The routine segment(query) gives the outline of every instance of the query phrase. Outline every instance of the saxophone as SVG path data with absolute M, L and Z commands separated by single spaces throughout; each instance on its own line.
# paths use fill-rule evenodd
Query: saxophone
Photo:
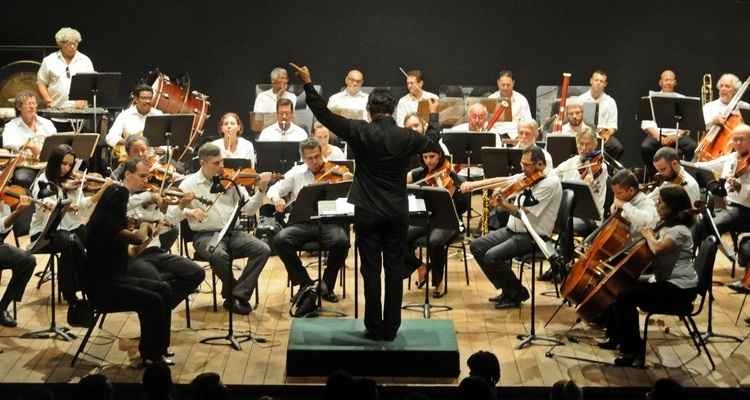
M 482 192 L 482 217 L 480 223 L 480 228 L 482 236 L 489 234 L 489 226 L 490 202 L 488 190 L 485 188 Z

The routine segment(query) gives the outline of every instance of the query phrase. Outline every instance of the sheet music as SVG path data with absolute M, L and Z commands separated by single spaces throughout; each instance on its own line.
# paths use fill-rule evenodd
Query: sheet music
M 232 218 L 230 216 L 230 219 L 220 232 L 216 233 L 213 237 L 208 248 L 209 252 L 213 253 L 219 243 L 225 236 L 227 232 L 232 226 L 231 222 Z M 239 205 L 239 199 L 235 204 L 231 216 L 236 215 Z
M 413 195 L 408 195 L 408 203 L 409 213 L 426 213 L 427 211 L 426 205 L 424 199 L 417 198 Z
M 353 204 L 349 203 L 347 198 L 342 197 L 335 200 L 323 200 L 318 202 L 318 216 L 353 216 L 355 207 Z

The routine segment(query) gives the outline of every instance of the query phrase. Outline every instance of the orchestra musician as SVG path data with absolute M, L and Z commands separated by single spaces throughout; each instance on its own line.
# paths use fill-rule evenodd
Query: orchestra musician
M 317 140 L 321 146 L 323 159 L 330 161 L 342 161 L 347 159 L 342 149 L 336 145 L 330 144 L 331 134 L 330 130 L 322 124 L 316 121 L 313 125 L 312 134 L 311 136 Z
M 277 122 L 263 129 L 257 140 L 260 141 L 302 141 L 308 136 L 304 129 L 294 123 L 294 104 L 290 99 L 283 98 L 278 101 L 276 109 Z
M 663 146 L 675 147 L 675 140 L 683 158 L 692 159 L 697 145 L 695 141 L 684 131 L 678 133 L 674 129 L 668 128 L 659 128 L 654 120 L 643 120 L 641 124 L 641 128 L 646 134 L 646 136 L 641 144 L 641 154 L 644 164 L 647 165 L 651 162 L 656 151 Z M 661 89 L 659 92 L 650 92 L 649 95 L 670 95 L 678 97 L 685 97 L 681 94 L 674 91 L 677 85 L 677 78 L 674 71 L 667 69 L 662 72 L 658 83 Z
M 115 163 L 122 163 L 127 159 L 127 155 L 123 148 L 128 137 L 132 135 L 143 135 L 146 119 L 148 116 L 163 115 L 163 112 L 153 107 L 153 89 L 150 85 L 140 84 L 132 89 L 133 104 L 119 114 L 110 128 L 105 138 L 107 144 L 113 148 L 113 155 Z
M 194 246 L 198 255 L 209 261 L 212 269 L 222 281 L 222 294 L 225 308 L 231 308 L 234 313 L 247 315 L 253 310 L 249 302 L 253 291 L 257 288 L 258 278 L 271 252 L 270 248 L 261 240 L 245 232 L 229 229 L 213 252 L 209 250 L 214 235 L 221 231 L 231 218 L 238 200 L 235 187 L 228 188 L 225 193 L 219 193 L 222 189 L 216 181 L 223 172 L 223 158 L 220 147 L 207 142 L 198 151 L 200 170 L 187 176 L 178 187 L 184 192 L 190 192 L 199 197 L 212 200 L 214 204 L 205 210 L 197 200 L 192 201 L 189 207 L 184 207 L 182 213 L 188 220 L 190 229 L 194 231 Z M 243 213 L 253 215 L 258 211 L 271 178 L 271 173 L 261 173 L 253 196 L 249 196 L 245 188 L 241 186 L 236 187 L 247 201 L 242 210 Z M 235 280 L 232 270 L 232 259 L 247 258 L 247 263 L 240 277 Z
M 433 135 L 440 135 L 440 130 L 439 115 L 436 113 L 430 115 L 430 119 L 427 124 L 415 113 L 408 113 L 404 119 L 403 124 L 404 128 L 410 129 L 420 134 L 425 134 L 429 129 Z M 439 144 L 442 150 L 445 155 L 450 155 L 450 151 L 444 143 L 442 139 L 439 139 Z
M 308 67 L 294 67 L 303 82 L 308 104 L 317 119 L 349 144 L 354 150 L 357 166 L 348 201 L 355 206 L 355 226 L 361 259 L 365 290 L 365 337 L 370 339 L 392 341 L 396 338 L 401 321 L 402 280 L 406 238 L 409 220 L 406 181 L 405 177 L 411 157 L 424 151 L 430 141 L 437 142 L 438 138 L 431 129 L 424 135 L 416 135 L 413 131 L 397 127 L 396 121 L 403 121 L 403 116 L 395 121 L 392 116 L 395 108 L 395 99 L 389 90 L 375 89 L 369 96 L 367 108 L 372 122 L 352 120 L 335 115 L 326 108 L 326 103 L 314 88 Z M 381 310 L 381 269 L 385 271 L 385 304 Z M 421 92 L 421 76 L 410 75 L 408 81 L 420 87 L 417 99 L 424 97 Z M 438 103 L 434 99 L 430 104 L 430 114 L 437 113 Z
M 617 105 L 614 99 L 605 92 L 608 82 L 608 74 L 602 70 L 595 70 L 590 79 L 590 89 L 578 97 L 583 103 L 592 102 L 598 104 L 598 112 L 597 133 L 600 138 L 605 141 L 604 147 L 605 153 L 615 159 L 619 160 L 624 152 L 624 147 L 614 135 L 618 127 L 618 112 Z
M 105 179 L 103 185 L 91 196 L 83 195 L 81 179 L 73 172 L 77 157 L 69 145 L 62 144 L 55 148 L 50 155 L 45 171 L 38 178 L 32 189 L 32 196 L 44 204 L 35 203 L 35 210 L 31 220 L 29 232 L 32 241 L 36 241 L 42 233 L 52 211 L 57 203 L 66 199 L 71 199 L 71 203 L 65 207 L 63 216 L 55 232 L 49 234 L 51 240 L 45 248 L 51 252 L 60 254 L 57 276 L 60 290 L 64 300 L 70 304 L 79 301 L 76 293 L 80 288 L 78 284 L 74 266 L 75 256 L 73 252 L 75 242 L 85 243 L 86 236 L 85 221 L 108 186 L 114 182 L 110 179 Z
M 322 280 L 321 295 L 323 299 L 333 303 L 338 302 L 338 297 L 333 291 L 339 269 L 343 266 L 349 250 L 349 237 L 346 226 L 338 223 L 324 223 L 319 227 L 317 223 L 305 222 L 286 226 L 273 239 L 273 248 L 283 262 L 291 281 L 292 285 L 301 285 L 301 289 L 312 284 L 312 280 L 302 264 L 297 254 L 305 243 L 316 241 L 320 239 L 321 244 L 328 252 L 327 265 L 323 273 Z M 294 201 L 303 187 L 321 181 L 317 178 L 332 174 L 328 170 L 332 168 L 341 168 L 326 161 L 322 154 L 321 144 L 314 138 L 309 138 L 300 142 L 299 149 L 303 164 L 294 167 L 284 174 L 284 179 L 277 182 L 269 188 L 267 195 L 274 204 L 277 212 L 283 213 L 288 205 L 283 197 L 289 196 L 290 203 Z M 351 180 L 351 174 L 347 177 Z
M 432 285 L 437 288 L 433 293 L 433 297 L 439 298 L 445 295 L 444 268 L 447 261 L 447 246 L 452 238 L 457 234 L 456 230 L 436 228 L 428 232 L 428 224 L 424 221 L 415 221 L 413 217 L 408 228 L 407 239 L 409 250 L 406 255 L 405 262 L 406 272 L 405 277 L 410 276 L 414 271 L 418 271 L 418 278 L 414 285 L 421 289 L 426 283 L 427 270 L 432 271 Z M 452 165 L 443 152 L 439 144 L 431 143 L 420 156 L 421 166 L 407 173 L 407 185 L 417 182 L 421 185 L 443 187 L 450 193 L 456 208 L 457 215 L 462 215 L 468 207 L 468 197 L 464 195 L 457 189 L 463 181 L 454 171 Z M 422 263 L 414 254 L 417 239 L 428 235 L 428 241 L 430 260 L 430 265 Z
M 528 101 L 524 95 L 514 90 L 515 81 L 511 71 L 504 70 L 499 73 L 497 81 L 498 90 L 489 96 L 490 99 L 505 99 L 510 101 L 512 121 L 508 122 L 497 121 L 497 132 L 509 134 L 512 137 L 514 137 L 520 122 L 533 120 Z
M 604 217 L 604 205 L 607 191 L 608 169 L 596 147 L 597 142 L 595 133 L 588 127 L 576 134 L 576 143 L 578 154 L 559 164 L 554 170 L 561 180 L 584 182 L 589 186 L 594 197 L 595 203 L 600 215 Z M 573 228 L 575 235 L 587 236 L 600 224 L 602 220 L 584 220 L 574 216 L 573 221 Z
M 364 75 L 358 70 L 354 69 L 349 71 L 345 79 L 345 83 L 346 87 L 341 91 L 331 96 L 328 101 L 327 107 L 334 112 L 338 110 L 350 110 L 362 112 L 363 117 L 367 117 L 366 107 L 368 99 L 368 94 L 363 92 L 361 89 L 364 83 Z
M 547 169 L 546 158 L 541 148 L 533 145 L 524 149 L 521 164 L 523 172 L 506 179 L 510 183 L 517 182 L 523 179 L 533 179 L 531 185 L 520 198 L 524 202 L 519 205 L 514 204 L 500 195 L 493 194 L 498 200 L 497 206 L 511 215 L 506 226 L 472 241 L 470 249 L 479 266 L 496 289 L 501 290 L 500 294 L 489 299 L 497 309 L 516 308 L 529 298 L 529 292 L 511 270 L 511 262 L 514 257 L 530 253 L 535 245 L 518 215 L 518 207 L 523 207 L 532 225 L 540 236 L 551 236 L 562 197 L 562 187 L 556 174 L 544 173 Z M 461 186 L 461 192 L 468 192 L 485 184 L 486 181 L 465 182 Z
M 148 139 L 140 134 L 134 134 L 127 137 L 124 142 L 124 147 L 127 158 L 125 161 L 130 160 L 134 158 L 147 159 L 150 150 Z M 122 181 L 124 177 L 124 162 L 122 162 L 112 171 L 111 176 L 114 179 L 118 181 Z
M 695 204 L 695 202 L 700 200 L 700 188 L 697 182 L 680 164 L 679 156 L 676 150 L 671 147 L 662 147 L 653 155 L 653 165 L 656 171 L 663 180 L 661 186 L 672 184 L 682 186 L 690 198 L 691 204 Z M 656 200 L 658 186 L 649 195 L 652 199 Z
M 213 144 L 220 148 L 224 158 L 233 158 L 248 159 L 252 161 L 252 166 L 256 165 L 257 159 L 252 142 L 242 137 L 244 130 L 243 124 L 239 116 L 235 113 L 225 113 L 220 119 L 218 123 L 218 131 L 221 137 L 211 142 Z
M 732 99 L 740 88 L 742 84 L 741 80 L 734 74 L 730 73 L 726 73 L 721 76 L 716 85 L 720 97 L 703 105 L 703 113 L 707 131 L 711 130 L 716 125 L 722 125 L 727 121 L 722 116 Z M 739 105 L 740 108 L 750 108 L 750 104 L 740 100 Z M 737 109 L 733 113 L 741 118 L 741 115 Z
M 514 147 L 524 150 L 537 145 L 536 144 L 539 134 L 539 126 L 536 121 L 532 119 L 532 120 L 523 121 L 518 123 L 518 131 L 517 142 Z M 545 168 L 544 173 L 548 174 L 552 171 L 553 163 L 551 156 L 545 149 L 540 148 L 545 158 Z
M 630 231 L 631 241 L 641 238 L 641 229 L 645 227 L 653 228 L 658 220 L 658 215 L 655 204 L 653 199 L 639 190 L 639 185 L 636 175 L 630 170 L 624 169 L 617 172 L 611 179 L 611 183 L 614 199 L 609 211 L 613 214 L 621 209 L 621 215 L 630 225 Z
M 36 94 L 27 90 L 22 90 L 15 97 L 15 106 L 18 116 L 5 124 L 2 134 L 3 147 L 12 151 L 25 151 L 30 155 L 29 159 L 38 159 L 43 147 L 45 137 L 58 133 L 52 121 L 37 115 L 38 101 Z M 24 187 L 29 188 L 38 174 L 38 170 L 22 166 L 14 169 L 14 182 Z
M 111 185 L 104 192 L 87 225 L 88 235 L 86 239 L 87 261 L 84 283 L 90 300 L 97 309 L 108 312 L 129 311 L 137 312 L 140 325 L 139 351 L 142 359 L 141 366 L 147 366 L 153 364 L 173 364 L 173 361 L 165 356 L 168 352 L 171 334 L 170 330 L 171 310 L 168 305 L 169 285 L 161 281 L 134 277 L 127 274 L 128 246 L 141 244 L 147 238 L 136 229 L 129 229 L 127 221 L 128 190 L 123 185 Z
M 482 104 L 478 102 L 471 105 L 467 111 L 467 122 L 456 125 L 445 131 L 450 132 L 485 132 L 488 124 L 488 109 Z M 502 140 L 499 134 L 501 127 L 501 123 L 498 122 L 492 127 L 491 131 L 496 134 L 496 146 L 498 147 L 502 146 Z M 513 132 L 516 133 L 516 127 L 514 126 Z
M 73 76 L 79 73 L 95 72 L 92 62 L 88 56 L 77 50 L 82 40 L 80 32 L 73 28 L 63 27 L 55 35 L 56 44 L 60 50 L 49 55 L 44 58 L 37 73 L 37 88 L 46 107 L 65 108 L 84 108 L 88 103 L 84 100 L 71 101 L 68 99 L 72 75 Z
M 162 210 L 167 208 L 166 198 L 154 192 L 145 190 L 149 174 L 148 168 L 142 159 L 136 157 L 124 163 L 124 178 L 122 184 L 129 191 L 128 209 L 127 214 L 129 219 L 133 219 L 136 225 L 148 224 L 153 236 L 139 253 L 129 256 L 127 271 L 130 276 L 165 282 L 170 286 L 171 290 L 166 299 L 168 307 L 172 310 L 197 288 L 204 278 L 204 270 L 190 259 L 170 253 L 162 247 L 160 240 L 160 234 L 170 230 L 169 225 L 176 226 L 182 218 L 180 207 L 184 209 L 194 198 L 192 193 L 186 193 L 179 201 L 179 206 L 175 205 L 169 207 L 169 212 L 166 216 Z
M 7 327 L 16 327 L 17 323 L 8 310 L 8 308 L 12 301 L 21 302 L 26 286 L 32 275 L 36 266 L 36 260 L 34 256 L 24 250 L 3 242 L 0 245 L 0 271 L 7 269 L 11 270 L 12 276 L 0 301 L 0 325 Z M 12 229 L 13 225 L 22 212 L 31 205 L 31 199 L 27 196 L 23 195 L 15 209 L 11 210 L 9 206 L 3 202 L 0 206 L 0 233 L 4 234 L 8 232 Z
M 619 348 L 621 355 L 614 360 L 616 366 L 643 366 L 645 357 L 645 344 L 640 336 L 638 306 L 647 309 L 657 307 L 665 312 L 683 310 L 690 306 L 697 294 L 698 277 L 693 265 L 693 244 L 690 227 L 694 222 L 694 216 L 690 212 L 692 207 L 690 198 L 682 187 L 670 184 L 659 188 L 656 205 L 661 228 L 656 232 L 650 227 L 641 228 L 641 233 L 649 248 L 654 254 L 651 271 L 654 273 L 643 280 L 637 280 L 633 286 L 623 288 L 606 314 L 607 339 L 598 346 L 609 350 Z
M 592 129 L 583 121 L 583 102 L 577 97 L 571 97 L 566 100 L 566 116 L 567 122 L 562 125 L 562 134 L 575 135 L 588 129 Z
M 287 70 L 280 67 L 275 67 L 270 74 L 271 84 L 272 88 L 257 94 L 253 108 L 253 111 L 257 113 L 271 113 L 277 111 L 277 104 L 280 99 L 286 99 L 290 101 L 293 108 L 296 103 L 297 97 L 294 93 L 287 91 L 289 80 Z
M 395 120 L 398 126 L 403 126 L 403 122 L 408 114 L 417 112 L 419 102 L 423 100 L 438 99 L 438 96 L 432 93 L 422 89 L 424 84 L 422 72 L 419 70 L 411 70 L 406 72 L 406 84 L 408 91 L 408 93 L 399 99 L 395 112 Z

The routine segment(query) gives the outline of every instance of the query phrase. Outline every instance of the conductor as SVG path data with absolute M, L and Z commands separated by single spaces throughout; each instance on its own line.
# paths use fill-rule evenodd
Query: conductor
M 351 146 L 355 154 L 356 168 L 348 199 L 355 207 L 354 224 L 361 256 L 365 293 L 365 337 L 372 340 L 394 341 L 401 322 L 402 278 L 404 267 L 405 245 L 409 220 L 406 178 L 410 158 L 423 152 L 431 141 L 437 143 L 439 139 L 436 133 L 421 135 L 411 130 L 398 127 L 392 116 L 396 103 L 395 97 L 387 89 L 376 89 L 370 94 L 367 105 L 371 122 L 348 119 L 334 114 L 326 107 L 327 103 L 314 89 L 309 69 L 290 63 L 303 82 L 308 106 L 319 121 Z M 385 301 L 381 313 L 381 262 L 385 275 Z M 436 113 L 438 105 L 436 101 L 430 103 L 430 113 Z

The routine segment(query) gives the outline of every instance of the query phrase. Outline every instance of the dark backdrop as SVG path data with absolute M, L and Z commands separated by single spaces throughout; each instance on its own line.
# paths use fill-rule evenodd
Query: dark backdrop
M 194 87 L 211 96 L 213 118 L 207 124 L 207 134 L 215 134 L 215 121 L 222 112 L 235 111 L 245 116 L 254 99 L 254 83 L 268 81 L 271 68 L 291 62 L 310 65 L 314 80 L 324 85 L 326 96 L 342 86 L 345 72 L 354 66 L 364 72 L 367 85 L 403 85 L 403 78 L 397 67 L 423 69 L 427 90 L 436 91 L 439 84 L 493 84 L 499 69 L 513 69 L 517 90 L 526 95 L 534 108 L 536 85 L 559 84 L 562 71 L 573 72 L 572 84 L 587 84 L 592 69 L 602 68 L 610 72 L 607 92 L 616 99 L 619 109 L 619 136 L 626 146 L 626 162 L 631 165 L 640 164 L 639 144 L 643 136 L 635 119 L 638 98 L 657 86 L 658 72 L 669 65 L 677 70 L 680 92 L 698 97 L 702 74 L 712 72 L 715 82 L 721 72 L 732 71 L 744 79 L 750 71 L 747 32 L 742 29 L 750 14 L 748 1 L 728 0 L 700 1 L 548 1 L 534 0 L 450 2 L 416 0 L 392 2 L 320 1 L 206 1 L 40 2 L 5 0 L 0 21 L 3 31 L 0 44 L 54 44 L 53 34 L 62 26 L 73 26 L 82 32 L 84 40 L 79 49 L 91 57 L 98 71 L 122 71 L 124 75 L 122 99 L 126 102 L 126 90 L 146 71 L 156 66 L 172 76 L 184 71 L 191 75 Z M 1 61 L 20 59 L 18 55 L 0 54 Z

